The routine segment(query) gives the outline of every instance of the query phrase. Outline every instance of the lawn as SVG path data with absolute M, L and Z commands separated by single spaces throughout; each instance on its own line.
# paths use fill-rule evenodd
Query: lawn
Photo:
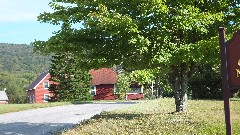
M 135 135 L 158 135 L 162 134 L 167 135 L 181 135 L 190 134 L 211 135 L 215 134 L 224 135 L 225 133 L 225 127 L 224 114 L 223 101 L 203 100 L 188 100 L 188 109 L 187 113 L 174 113 L 175 109 L 174 100 L 175 99 L 166 98 L 162 99 L 145 101 L 128 108 L 120 109 L 115 111 L 109 112 L 104 112 L 81 124 L 70 130 L 61 133 L 62 135 L 91 134 L 93 135 L 98 134 L 113 134 L 126 135 L 130 134 Z M 231 101 L 231 110 L 233 130 L 233 134 L 238 135 L 240 134 L 240 101 L 235 101 Z
M 43 108 L 56 106 L 67 105 L 71 104 L 71 102 L 51 102 L 53 103 L 49 103 L 33 104 L 0 104 L 0 114 L 12 112 L 16 112 L 24 110 L 34 109 L 39 108 Z

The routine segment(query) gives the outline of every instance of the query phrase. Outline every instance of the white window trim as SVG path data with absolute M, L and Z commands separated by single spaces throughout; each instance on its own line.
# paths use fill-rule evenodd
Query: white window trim
M 142 84 L 141 89 L 141 93 L 143 93 L 144 88 Z
M 116 85 L 118 84 L 114 84 L 114 94 L 118 93 L 117 92 L 117 86 Z
M 44 102 L 48 102 L 49 101 L 45 100 L 45 96 L 48 95 L 50 98 L 50 94 L 45 94 L 44 94 L 43 98 Z
M 49 81 L 44 81 L 43 84 L 43 88 L 47 90 L 49 89 Z M 48 83 L 48 87 L 46 89 L 44 83 Z
M 91 95 L 92 91 L 94 91 L 94 95 L 96 95 L 96 86 L 90 86 L 95 88 L 93 89 L 94 90 L 90 89 L 90 93 Z

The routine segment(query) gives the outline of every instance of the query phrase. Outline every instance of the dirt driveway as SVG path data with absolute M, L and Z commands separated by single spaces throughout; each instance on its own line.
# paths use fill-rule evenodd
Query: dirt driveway
M 106 102 L 102 103 L 80 104 L 75 105 L 71 105 L 61 106 L 46 108 L 41 108 L 37 109 L 18 112 L 3 114 L 0 115 L 0 135 L 40 135 L 44 134 L 45 135 L 52 134 L 57 132 L 71 127 L 75 125 L 80 123 L 82 121 L 90 118 L 95 115 L 100 113 L 103 111 L 109 111 L 121 108 L 130 106 L 134 104 L 134 102 Z

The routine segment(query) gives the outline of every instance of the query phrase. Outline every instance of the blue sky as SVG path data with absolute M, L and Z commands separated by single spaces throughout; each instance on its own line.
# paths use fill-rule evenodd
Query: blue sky
M 29 44 L 35 40 L 46 40 L 51 36 L 53 32 L 60 29 L 60 27 L 45 23 L 41 23 L 37 21 L 37 16 L 41 13 L 45 11 L 50 12 L 52 11 L 48 4 L 51 0 L 0 0 L 0 6 L 1 4 L 0 13 L 0 43 L 4 43 L 25 44 Z

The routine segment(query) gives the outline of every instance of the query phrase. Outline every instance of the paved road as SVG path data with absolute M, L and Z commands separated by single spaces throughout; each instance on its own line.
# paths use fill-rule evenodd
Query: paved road
M 101 103 L 85 104 L 71 105 L 61 106 L 46 108 L 41 108 L 37 109 L 18 112 L 3 114 L 0 115 L 0 135 L 42 135 L 42 134 L 46 135 L 55 133 L 55 132 L 63 130 L 71 127 L 77 124 L 86 119 L 88 119 L 95 115 L 100 113 L 103 111 L 110 111 L 116 109 L 125 107 L 130 106 L 134 104 L 133 102 L 122 102 L 114 103 L 116 102 L 108 103 L 110 102 L 106 103 Z

